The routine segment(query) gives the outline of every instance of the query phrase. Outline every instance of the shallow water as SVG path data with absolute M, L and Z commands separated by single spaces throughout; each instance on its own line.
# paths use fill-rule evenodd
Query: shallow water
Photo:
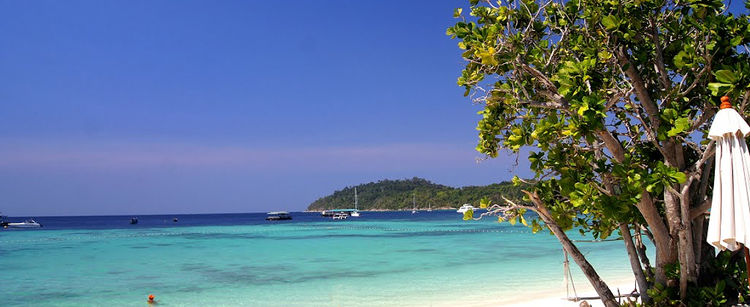
M 142 216 L 138 225 L 128 225 L 129 217 L 54 217 L 36 219 L 46 226 L 40 230 L 0 230 L 0 264 L 3 280 L 0 290 L 4 305 L 84 306 L 88 305 L 143 306 L 147 294 L 154 293 L 162 306 L 248 305 L 254 306 L 427 306 L 449 302 L 474 302 L 489 299 L 500 302 L 508 302 L 556 289 L 565 291 L 562 275 L 562 251 L 556 239 L 547 233 L 531 234 L 527 227 L 496 223 L 491 219 L 467 222 L 461 220 L 461 215 L 450 211 L 431 211 L 413 215 L 407 212 L 363 212 L 362 217 L 339 221 L 325 219 L 314 213 L 293 213 L 294 221 L 264 222 L 262 214 L 196 215 L 179 216 L 179 223 L 171 223 L 172 216 Z M 622 241 L 578 244 L 605 279 L 617 279 L 631 274 Z M 572 263 L 576 283 L 585 284 L 586 280 Z

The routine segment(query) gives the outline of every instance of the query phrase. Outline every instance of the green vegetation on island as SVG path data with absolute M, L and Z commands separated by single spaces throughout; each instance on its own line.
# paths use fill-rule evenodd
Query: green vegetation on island
M 456 208 L 466 203 L 479 207 L 479 200 L 485 197 L 489 198 L 491 204 L 503 202 L 502 196 L 516 201 L 522 197 L 521 187 L 513 186 L 512 182 L 505 182 L 483 186 L 470 186 L 457 188 L 434 183 L 425 179 L 415 177 L 411 179 L 397 180 L 383 180 L 362 184 L 356 186 L 358 198 L 359 210 L 411 210 L 415 202 L 417 209 L 426 209 L 430 207 L 436 209 Z M 337 191 L 330 195 L 320 198 L 309 205 L 308 210 L 312 211 L 354 207 L 354 185 Z

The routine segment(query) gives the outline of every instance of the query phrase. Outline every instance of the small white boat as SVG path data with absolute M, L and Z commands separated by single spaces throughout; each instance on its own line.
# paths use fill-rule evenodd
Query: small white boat
M 332 217 L 333 220 L 340 220 L 347 219 L 349 215 L 350 214 L 348 214 L 341 212 L 336 212 Z
M 360 217 L 360 213 L 358 211 L 358 203 L 357 190 L 355 186 L 355 210 L 350 213 L 350 216 L 353 217 Z
M 38 228 L 42 225 L 32 219 L 30 219 L 26 220 L 26 221 L 18 223 L 14 223 L 8 222 L 9 223 L 4 223 L 4 226 L 12 228 Z
M 459 208 L 456 212 L 458 213 L 462 213 L 462 214 L 468 211 L 469 210 L 475 210 L 475 209 L 472 205 L 468 204 L 465 204 Z
M 415 194 L 413 194 L 413 209 L 411 213 L 414 214 L 416 214 L 417 213 L 416 206 Z

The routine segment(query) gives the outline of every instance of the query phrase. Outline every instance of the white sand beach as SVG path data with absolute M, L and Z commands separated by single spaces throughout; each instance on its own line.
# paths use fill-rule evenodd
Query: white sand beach
M 573 301 L 567 299 L 565 288 L 561 288 L 548 291 L 535 291 L 531 289 L 528 292 L 523 294 L 523 299 L 503 297 L 497 297 L 487 298 L 480 300 L 473 300 L 457 302 L 442 302 L 429 304 L 429 306 L 454 306 L 477 307 L 537 307 L 541 306 L 550 307 L 577 307 L 584 301 L 588 302 L 590 306 L 599 307 L 605 306 L 600 300 L 592 299 Z M 634 279 L 632 278 L 623 278 L 607 282 L 614 295 L 618 296 L 618 289 L 620 294 L 630 294 L 635 288 Z M 597 297 L 597 294 L 587 281 L 581 281 L 576 284 L 578 297 Z M 624 303 L 629 298 L 621 298 Z M 572 289 L 569 296 L 574 297 Z
M 569 307 L 580 306 L 582 301 L 575 302 L 567 300 L 564 289 L 562 292 L 557 291 L 547 296 L 536 299 L 509 304 L 493 305 L 494 306 L 523 307 L 550 306 Z M 618 295 L 618 289 L 620 294 L 630 294 L 635 288 L 634 278 L 629 280 L 625 279 L 608 283 L 613 294 Z M 597 294 L 588 282 L 577 285 L 577 289 L 578 297 L 597 297 Z M 588 299 L 587 302 L 592 306 L 604 306 L 600 300 L 596 300 Z M 623 298 L 624 302 L 629 298 Z

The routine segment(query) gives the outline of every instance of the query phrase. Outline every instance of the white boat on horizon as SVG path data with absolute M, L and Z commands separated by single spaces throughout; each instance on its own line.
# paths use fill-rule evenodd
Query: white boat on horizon
M 351 212 L 350 216 L 355 217 L 360 217 L 360 213 L 358 211 L 358 200 L 357 193 L 357 189 L 355 186 L 354 190 L 355 202 L 355 210 Z
M 418 213 L 417 212 L 416 208 L 415 193 L 413 195 L 413 209 L 411 213 L 414 214 Z
M 462 214 L 468 211 L 469 210 L 473 210 L 477 209 L 472 206 L 473 205 L 468 204 L 464 204 L 455 212 L 459 213 L 463 213 Z
M 32 219 L 28 219 L 23 222 L 15 223 L 9 222 L 5 222 L 3 223 L 3 227 L 14 228 L 38 228 L 42 226 L 42 225 Z

